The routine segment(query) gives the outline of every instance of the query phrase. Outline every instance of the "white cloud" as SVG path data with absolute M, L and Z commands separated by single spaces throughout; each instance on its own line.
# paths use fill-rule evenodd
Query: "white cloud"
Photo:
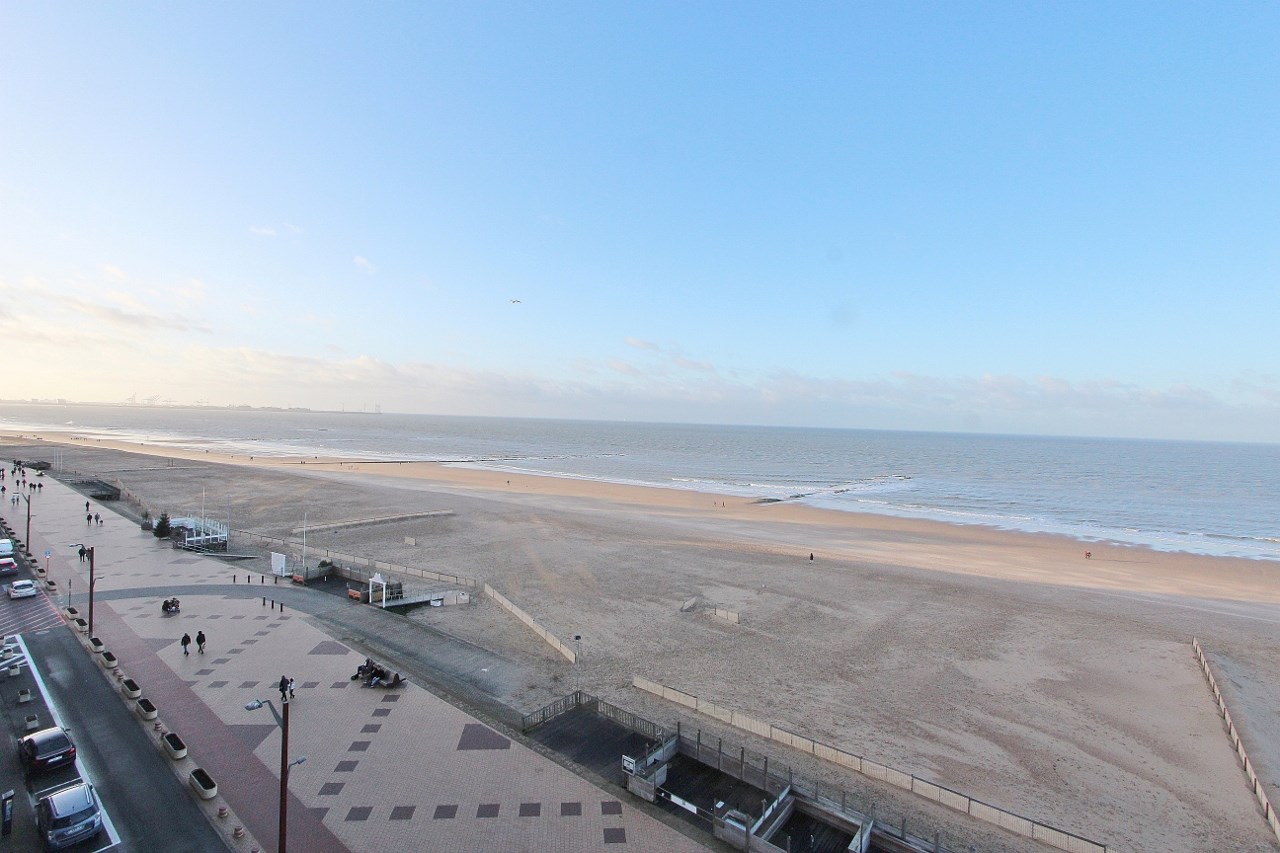
M 375 274 L 378 268 L 371 262 L 363 256 L 358 255 L 354 257 L 353 261 L 357 267 L 358 267 L 367 274 Z
M 119 282 L 123 282 L 128 280 L 128 276 L 117 265 L 104 263 L 100 268 L 104 275 L 109 279 Z
M 277 236 L 277 232 L 274 227 L 266 225 L 256 225 L 249 228 L 250 233 L 258 236 L 267 237 L 273 237 Z

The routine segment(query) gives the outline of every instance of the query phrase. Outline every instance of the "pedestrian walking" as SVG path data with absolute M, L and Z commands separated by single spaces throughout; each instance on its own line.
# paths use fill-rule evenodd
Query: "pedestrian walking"
M 90 509 L 90 502 L 86 501 L 85 508 L 87 513 Z
M 282 702 L 287 702 L 290 683 L 288 678 L 286 676 L 282 675 L 280 679 L 278 687 L 281 697 Z
M 206 638 L 202 630 L 197 632 L 196 639 L 197 649 L 200 654 L 204 654 L 205 650 Z
M 293 677 L 290 677 L 288 681 L 288 694 L 291 699 L 294 698 L 294 691 L 295 681 Z
M 99 513 L 94 513 L 93 516 L 95 522 L 99 525 L 101 524 L 101 518 Z
M 80 546 L 79 551 L 79 557 L 81 563 L 85 562 L 85 559 L 87 552 L 86 548 L 84 546 Z
M 184 634 L 180 641 L 183 651 L 184 656 L 189 655 L 189 646 L 191 643 L 191 636 L 187 633 Z
M 86 517 L 86 522 L 88 526 L 92 526 L 93 522 L 93 517 L 92 513 L 88 513 Z

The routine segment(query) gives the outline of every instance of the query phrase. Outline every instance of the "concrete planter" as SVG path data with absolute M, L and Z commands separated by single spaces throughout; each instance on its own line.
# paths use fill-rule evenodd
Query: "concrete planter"
M 141 718 L 148 721 L 156 719 L 158 715 L 158 710 L 150 700 L 144 697 L 141 697 L 136 700 L 135 707 L 136 711 Z
M 123 678 L 121 685 L 121 689 L 123 694 L 127 699 L 136 700 L 141 697 L 141 691 L 139 685 L 131 678 Z
M 84 618 L 78 617 L 72 620 L 73 625 L 78 632 L 83 633 L 87 633 L 88 629 L 88 623 Z
M 32 700 L 32 695 L 30 689 L 26 688 L 22 688 L 18 692 L 17 700 L 19 704 L 24 704 Z
M 8 677 L 14 677 L 20 675 L 21 669 L 19 665 L 15 664 L 8 667 Z
M 56 590 L 57 586 L 56 580 L 50 578 L 45 580 L 46 587 L 50 590 Z
M 99 638 L 91 636 L 88 641 L 91 650 L 96 654 L 101 654 L 105 649 L 105 644 Z
M 75 619 L 79 617 L 79 609 L 73 606 L 69 606 L 63 610 L 64 612 L 69 619 Z
M 28 731 L 34 731 L 40 728 L 40 723 L 37 715 L 32 714 L 25 717 L 25 729 Z
M 111 651 L 105 651 L 99 656 L 99 661 L 103 667 L 109 671 L 115 668 L 119 664 L 117 657 Z
M 165 750 L 169 757 L 174 760 L 180 760 L 186 756 L 188 751 L 185 742 L 175 733 L 169 732 L 161 738 Z
M 189 775 L 189 783 L 201 799 L 211 799 L 217 796 L 218 790 L 217 785 L 209 774 L 203 768 L 194 768 Z

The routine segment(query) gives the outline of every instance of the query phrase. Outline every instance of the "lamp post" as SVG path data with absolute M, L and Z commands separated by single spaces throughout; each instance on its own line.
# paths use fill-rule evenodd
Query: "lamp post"
M 26 502 L 27 509 L 26 528 L 26 536 L 24 540 L 26 549 L 29 553 L 31 547 L 30 536 L 31 510 L 31 500 L 29 495 L 22 495 L 22 496 Z
M 288 756 L 289 730 L 289 701 L 285 697 L 282 701 L 282 711 L 278 716 L 282 732 L 280 767 L 281 765 L 279 801 L 278 853 L 287 853 L 287 817 L 288 779 L 290 767 L 306 762 L 305 756 L 290 762 Z M 270 700 L 254 699 L 245 705 L 246 710 L 258 710 L 265 705 L 275 710 Z
M 84 549 L 88 557 L 89 567 L 88 630 L 88 636 L 95 637 L 93 626 L 94 622 L 94 588 L 96 584 L 95 565 L 95 547 L 91 546 L 87 546 L 82 543 L 75 543 L 68 546 Z

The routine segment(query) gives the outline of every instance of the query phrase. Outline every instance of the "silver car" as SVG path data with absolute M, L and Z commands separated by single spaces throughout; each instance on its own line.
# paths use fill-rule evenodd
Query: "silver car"
M 100 804 L 93 786 L 82 781 L 53 792 L 40 799 L 37 805 L 37 820 L 40 835 L 47 850 L 60 850 L 97 835 L 103 826 Z

